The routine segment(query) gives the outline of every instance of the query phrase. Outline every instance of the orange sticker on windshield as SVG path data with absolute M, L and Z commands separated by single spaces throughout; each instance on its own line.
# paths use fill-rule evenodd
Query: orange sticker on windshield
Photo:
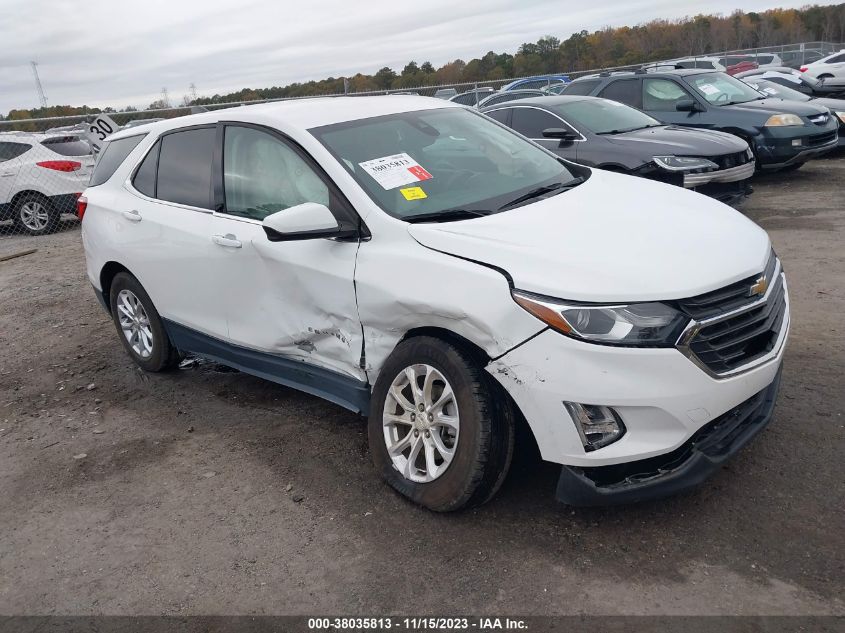
M 412 187 L 400 189 L 400 191 L 407 201 L 415 200 L 427 198 L 427 195 L 422 188 L 418 187 Z

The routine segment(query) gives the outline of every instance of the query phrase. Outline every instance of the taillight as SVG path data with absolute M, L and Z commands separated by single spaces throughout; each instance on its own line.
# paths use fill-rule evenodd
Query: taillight
M 86 211 L 88 202 L 85 196 L 80 195 L 77 201 L 77 215 L 80 220 L 82 220 Z
M 40 167 L 63 172 L 71 172 L 81 169 L 82 164 L 76 161 L 62 160 L 52 160 L 48 161 L 43 161 L 35 163 Z
M 807 66 L 801 66 L 799 70 L 801 71 L 799 72 L 805 72 L 809 69 L 808 68 Z

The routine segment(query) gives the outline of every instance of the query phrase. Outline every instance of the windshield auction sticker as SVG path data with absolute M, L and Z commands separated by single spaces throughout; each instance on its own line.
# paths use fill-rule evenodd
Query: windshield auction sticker
M 404 196 L 405 199 L 409 201 L 428 198 L 424 190 L 420 187 L 410 187 L 406 188 L 400 189 L 400 193 Z
M 359 163 L 360 167 L 376 180 L 385 190 L 393 189 L 400 186 L 431 179 L 432 175 L 428 172 L 406 153 L 402 153 L 394 155 L 375 159 Z

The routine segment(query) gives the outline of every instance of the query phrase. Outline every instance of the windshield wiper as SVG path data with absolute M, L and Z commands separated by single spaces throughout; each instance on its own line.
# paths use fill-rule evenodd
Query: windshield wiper
M 447 209 L 439 211 L 419 214 L 401 218 L 409 223 L 437 222 L 444 221 L 454 221 L 490 215 L 491 211 L 483 209 Z
M 497 211 L 502 211 L 511 208 L 520 204 L 546 195 L 553 192 L 561 193 L 566 190 L 570 189 L 584 182 L 585 177 L 579 176 L 565 183 L 554 183 L 536 188 L 520 196 L 500 207 Z
M 607 131 L 597 132 L 596 135 L 613 135 L 635 131 L 648 128 L 661 126 L 664 124 L 647 124 L 647 125 L 629 128 L 619 129 L 615 129 Z

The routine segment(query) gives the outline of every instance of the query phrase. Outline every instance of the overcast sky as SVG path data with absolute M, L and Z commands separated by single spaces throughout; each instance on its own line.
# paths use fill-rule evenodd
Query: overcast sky
M 224 3 L 211 0 L 146 0 L 142 2 L 31 0 L 0 0 L 0 10 L 6 19 L 0 20 L 0 112 L 39 105 L 29 61 L 35 59 L 49 104 L 146 107 L 166 87 L 175 106 L 194 82 L 200 95 L 223 93 L 244 87 L 264 87 L 326 77 L 373 73 L 385 64 L 399 71 L 408 60 L 431 61 L 436 67 L 456 58 L 468 60 L 489 50 L 513 52 L 523 42 L 536 40 L 547 33 L 565 39 L 573 32 L 611 26 L 632 25 L 657 18 L 677 18 L 703 11 L 728 14 L 738 6 L 747 11 L 778 7 L 799 7 L 807 1 L 711 0 L 705 3 L 682 0 L 593 0 L 587 3 L 556 0 L 418 0 L 404 3 L 394 0 L 311 0 L 244 0 Z

